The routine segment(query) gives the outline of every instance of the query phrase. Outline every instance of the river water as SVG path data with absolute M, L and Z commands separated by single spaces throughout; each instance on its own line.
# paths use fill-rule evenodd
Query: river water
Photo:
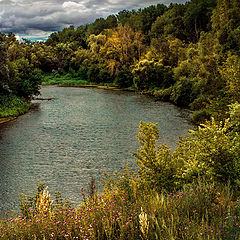
M 40 181 L 44 182 L 52 194 L 56 191 L 62 192 L 64 197 L 76 203 L 82 202 L 80 187 L 86 188 L 89 184 L 91 177 L 95 178 L 97 185 L 101 189 L 100 180 L 103 176 L 104 172 L 111 173 L 122 170 L 127 162 L 137 170 L 135 159 L 131 153 L 136 151 L 138 146 L 137 135 L 140 121 L 159 123 L 160 133 L 160 143 L 168 144 L 174 150 L 179 136 L 185 136 L 189 130 L 193 128 L 188 119 L 188 112 L 168 103 L 155 101 L 150 97 L 129 92 L 104 90 L 91 88 L 63 88 L 50 86 L 41 88 L 42 97 L 55 97 L 53 101 L 34 101 L 34 108 L 28 113 L 13 121 L 0 125 L 0 211 L 17 209 L 18 200 L 21 193 L 30 194 L 34 193 Z

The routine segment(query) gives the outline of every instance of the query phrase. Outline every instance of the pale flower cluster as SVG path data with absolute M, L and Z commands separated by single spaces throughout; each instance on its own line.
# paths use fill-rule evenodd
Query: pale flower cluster
M 140 229 L 144 236 L 146 236 L 148 232 L 149 224 L 148 218 L 146 213 L 144 212 L 142 206 L 141 209 L 141 214 L 140 212 L 139 217 Z
M 43 192 L 39 194 L 37 201 L 36 206 L 38 212 L 44 214 L 48 213 L 49 214 L 51 213 L 53 201 L 50 200 L 50 195 L 48 191 L 47 190 L 48 187 L 46 187 Z

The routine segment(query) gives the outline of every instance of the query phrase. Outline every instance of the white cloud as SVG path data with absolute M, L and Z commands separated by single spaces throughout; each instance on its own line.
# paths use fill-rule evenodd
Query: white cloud
M 67 26 L 72 25 L 78 26 L 84 24 L 89 23 L 100 17 L 106 17 L 111 14 L 115 14 L 124 9 L 135 9 L 147 7 L 147 6 L 159 3 L 169 4 L 170 2 L 181 3 L 187 2 L 184 0 L 130 0 L 69 0 L 71 1 L 63 0 L 0 0 L 0 32 L 12 32 L 20 36 L 22 35 L 26 36 L 27 34 L 31 35 L 32 31 L 39 32 L 44 37 L 45 37 L 44 33 L 48 34 L 51 32 L 60 30 Z

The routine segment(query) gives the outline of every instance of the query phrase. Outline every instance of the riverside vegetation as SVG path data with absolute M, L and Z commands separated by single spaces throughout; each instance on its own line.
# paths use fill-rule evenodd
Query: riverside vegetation
M 5 239 L 227 239 L 240 239 L 240 205 L 239 201 L 240 197 L 240 88 L 240 2 L 236 0 L 193 0 L 183 4 L 172 4 L 167 7 L 161 4 L 136 11 L 122 11 L 105 19 L 101 18 L 90 24 L 75 28 L 71 26 L 57 33 L 53 33 L 46 43 L 24 41 L 19 43 L 13 34 L 0 35 L 0 117 L 17 115 L 28 108 L 27 103 L 33 95 L 39 94 L 39 83 L 64 85 L 101 84 L 117 85 L 123 88 L 130 88 L 151 93 L 161 100 L 171 101 L 177 105 L 187 107 L 194 111 L 192 118 L 195 123 L 202 123 L 196 131 L 190 131 L 187 138 L 179 140 L 178 146 L 173 153 L 166 145 L 156 146 L 159 132 L 156 124 L 141 122 L 138 137 L 140 146 L 135 155 L 140 170 L 136 173 L 127 168 L 121 173 L 117 173 L 115 177 L 105 176 L 103 193 L 98 193 L 94 183 L 90 184 L 89 193 L 82 189 L 84 200 L 79 206 L 74 206 L 57 193 L 52 201 L 45 187 L 41 184 L 33 197 L 22 196 L 19 215 L 4 216 L 0 223 L 0 238 Z
M 62 199 L 60 193 L 55 193 L 55 200 L 51 200 L 50 195 L 43 184 L 39 185 L 37 193 L 33 197 L 22 195 L 20 202 L 20 215 L 6 216 L 0 223 L 0 239 L 165 239 L 240 239 L 240 233 L 240 191 L 240 183 L 239 179 L 240 169 L 240 104 L 234 104 L 229 107 L 229 118 L 222 122 L 217 123 L 213 120 L 202 125 L 197 130 L 191 131 L 186 139 L 180 139 L 177 149 L 173 152 L 165 145 L 157 146 L 159 131 L 156 124 L 141 122 L 138 137 L 140 147 L 134 155 L 140 170 L 136 173 L 127 167 L 124 172 L 118 173 L 113 177 L 106 175 L 103 181 L 104 191 L 99 195 L 93 179 L 88 190 L 81 188 L 84 201 L 79 206 L 74 206 L 68 201 Z

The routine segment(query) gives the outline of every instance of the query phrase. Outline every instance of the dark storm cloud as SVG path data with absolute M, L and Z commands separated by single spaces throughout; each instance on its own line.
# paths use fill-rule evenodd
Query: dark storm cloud
M 39 35 L 49 35 L 51 32 L 60 30 L 70 25 L 78 26 L 82 24 L 90 23 L 99 17 L 105 17 L 110 14 L 115 14 L 121 10 L 126 9 L 134 9 L 143 8 L 150 5 L 160 3 L 168 4 L 172 2 L 177 3 L 183 3 L 187 0 L 165 0 L 161 1 L 153 0 L 79 0 L 14 0 L 0 0 L 0 32 L 12 32 L 19 35 L 30 36 L 28 37 Z

